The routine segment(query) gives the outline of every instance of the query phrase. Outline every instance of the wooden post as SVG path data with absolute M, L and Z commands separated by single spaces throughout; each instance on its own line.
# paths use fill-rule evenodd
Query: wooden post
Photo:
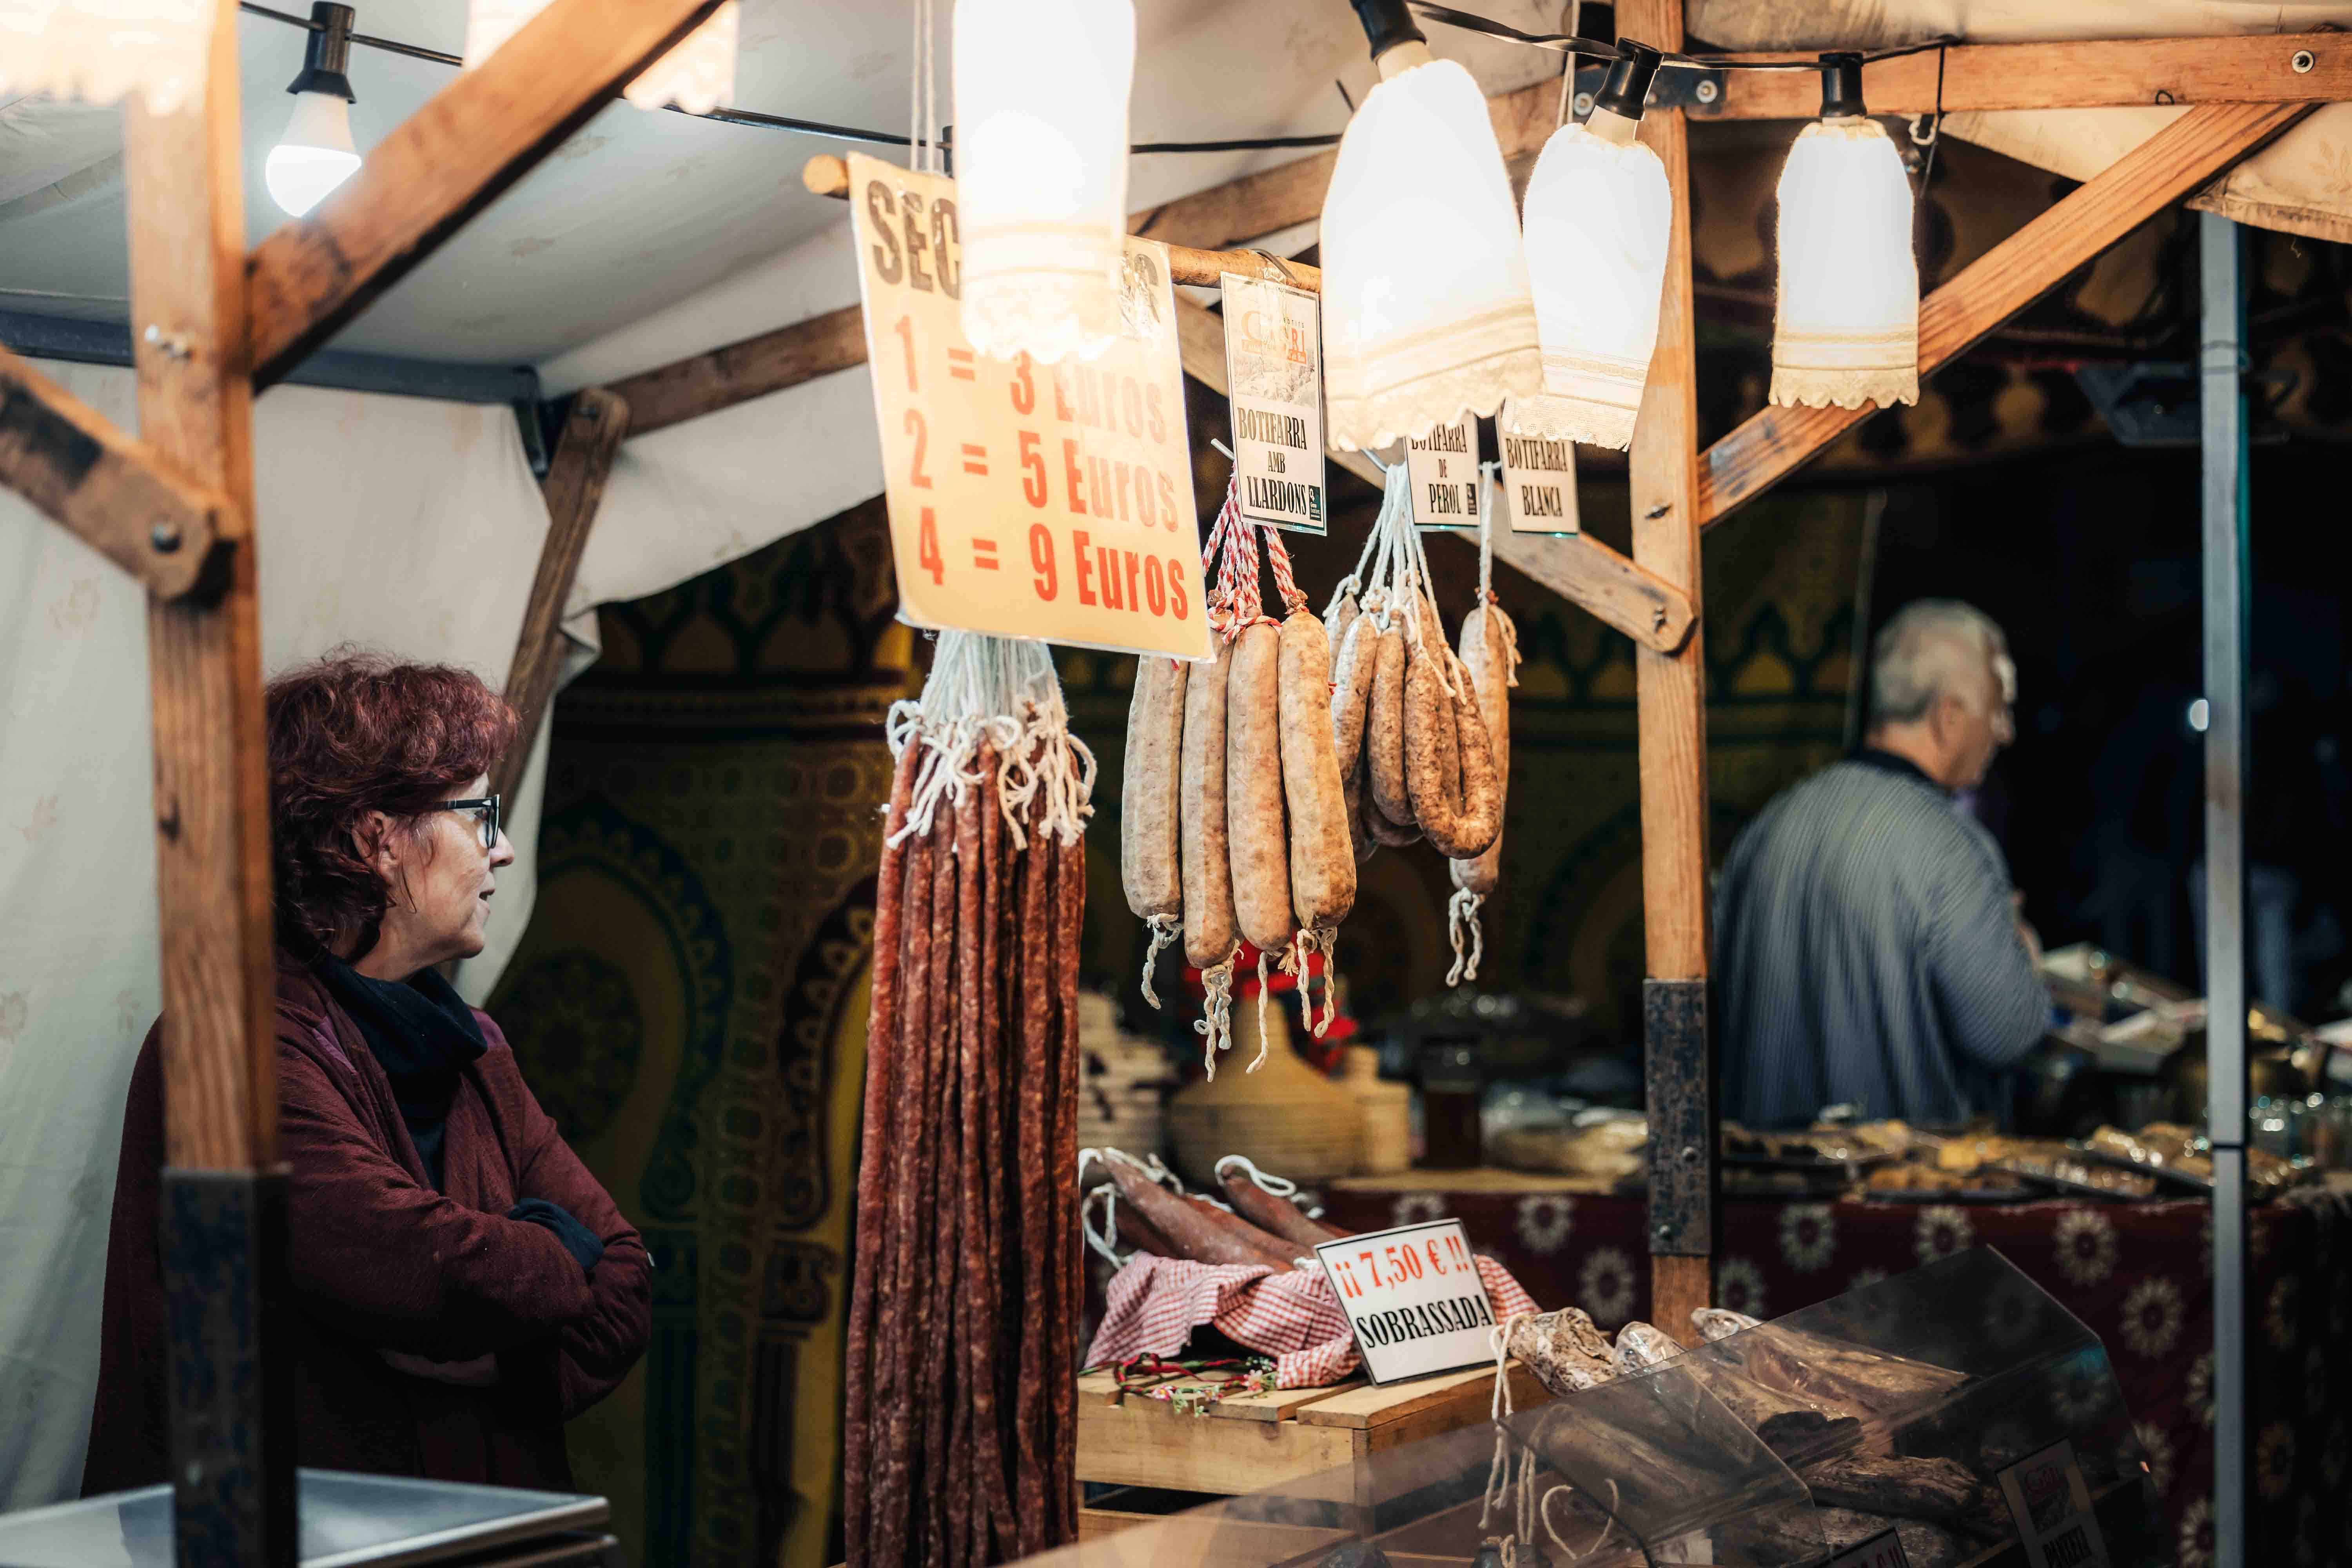
M 492 775 L 492 792 L 509 797 L 520 789 L 547 703 L 551 700 L 561 659 L 561 621 L 616 451 L 629 426 L 630 405 L 610 391 L 592 388 L 580 392 L 569 412 L 542 489 L 549 510 L 549 525 L 504 693 L 520 719 L 517 740 Z
M 1681 1339 L 1694 1335 L 1689 1311 L 1710 1302 L 1717 1184 L 1716 1089 L 1707 1018 L 1708 864 L 1703 626 L 1672 654 L 1636 645 L 1640 812 L 1646 958 L 1643 1023 L 1650 1139 L 1649 1215 L 1654 1322 Z M 1674 206 L 1659 336 L 1630 455 L 1633 560 L 1685 594 L 1696 617 L 1702 611 L 1695 378 L 1695 326 L 1686 124 L 1682 110 L 1653 108 L 1643 120 L 1641 135 L 1664 163 Z M 1682 0 L 1620 0 L 1619 32 L 1671 51 L 1684 47 Z
M 142 439 L 184 473 L 226 497 L 220 529 L 231 556 L 220 592 L 152 604 L 148 614 L 163 965 L 163 1072 L 168 1153 L 163 1188 L 162 1249 L 168 1326 L 171 1466 L 180 1563 L 293 1564 L 297 1558 L 290 1420 L 282 1361 L 268 1354 L 285 1265 L 283 1173 L 276 1169 L 277 1096 L 270 866 L 252 505 L 251 427 L 235 0 L 217 0 L 208 83 L 200 100 L 181 113 L 157 117 L 134 101 L 125 114 L 133 331 Z

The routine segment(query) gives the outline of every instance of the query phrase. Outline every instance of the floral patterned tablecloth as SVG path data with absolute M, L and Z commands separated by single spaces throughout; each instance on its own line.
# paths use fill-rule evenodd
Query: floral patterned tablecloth
M 1768 1319 L 1976 1245 L 1992 1246 L 2087 1325 L 2107 1346 L 2179 1545 L 2180 1568 L 2209 1568 L 2214 1558 L 2210 1506 L 2213 1367 L 2210 1215 L 2205 1203 L 1960 1205 L 1727 1200 L 1722 1212 L 1717 1303 Z M 2255 1540 L 2246 1560 L 2304 1566 L 2352 1562 L 2352 1514 L 2345 1486 L 2352 1472 L 2352 1190 L 2305 1189 L 2251 1215 Z M 1456 1216 L 1480 1248 L 1492 1251 L 1543 1306 L 1580 1305 L 1609 1328 L 1650 1310 L 1642 1199 L 1556 1190 L 1563 1184 L 1535 1176 L 1517 1183 L 1484 1171 L 1447 1190 L 1452 1173 L 1428 1173 L 1429 1189 L 1341 1187 L 1326 1194 L 1327 1219 L 1351 1231 Z

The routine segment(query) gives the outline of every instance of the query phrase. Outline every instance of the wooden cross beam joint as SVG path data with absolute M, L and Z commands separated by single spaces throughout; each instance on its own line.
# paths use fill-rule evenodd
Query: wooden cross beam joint
M 226 562 L 239 530 L 231 524 L 232 506 L 226 495 L 185 476 L 159 452 L 116 429 L 104 416 L 35 371 L 23 360 L 0 348 L 0 481 L 141 580 L 156 599 L 172 600 L 217 588 L 225 582 Z

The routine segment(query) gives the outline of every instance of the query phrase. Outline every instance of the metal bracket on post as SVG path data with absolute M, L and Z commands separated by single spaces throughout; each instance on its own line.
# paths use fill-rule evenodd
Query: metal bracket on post
M 1643 1031 L 1649 1134 L 1648 1181 L 1649 1250 L 1653 1256 L 1706 1257 L 1712 1255 L 1717 1135 L 1711 1110 L 1707 981 L 1644 979 L 1643 987 Z
M 1679 68 L 1657 71 L 1644 102 L 1644 109 L 1680 108 L 1703 118 L 1721 106 L 1727 94 L 1727 71 L 1716 68 L 1700 69 Z M 1611 68 L 1610 63 L 1580 67 L 1576 72 L 1571 117 L 1580 123 L 1586 120 Z
M 291 1568 L 299 1559 L 294 1478 L 295 1414 L 285 1350 L 288 1252 L 285 1169 L 258 1173 L 166 1167 L 161 1183 L 161 1265 L 164 1286 L 176 1558 L 182 1563 L 238 1564 L 242 1568 Z

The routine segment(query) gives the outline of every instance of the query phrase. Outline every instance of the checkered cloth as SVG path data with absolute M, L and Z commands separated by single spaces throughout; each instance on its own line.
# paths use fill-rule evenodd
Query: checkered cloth
M 1361 1364 L 1337 1294 L 1319 1266 L 1282 1273 L 1264 1265 L 1213 1265 L 1138 1252 L 1133 1254 L 1108 1283 L 1107 1312 L 1086 1358 L 1087 1367 L 1122 1363 L 1142 1354 L 1171 1356 L 1184 1349 L 1195 1326 L 1208 1323 L 1237 1343 L 1275 1359 L 1274 1385 L 1280 1388 L 1317 1387 L 1340 1382 Z M 1491 1258 L 1480 1254 L 1475 1258 L 1497 1322 L 1537 1310 L 1534 1301 L 1509 1273 Z

